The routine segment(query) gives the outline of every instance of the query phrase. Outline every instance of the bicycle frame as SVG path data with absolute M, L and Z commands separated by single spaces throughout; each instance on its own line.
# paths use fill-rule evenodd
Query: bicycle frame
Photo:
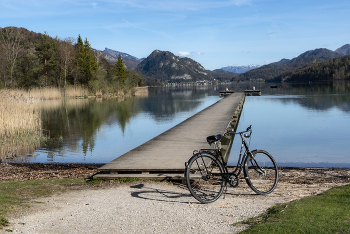
M 213 152 L 212 154 L 217 158 L 224 167 L 225 174 L 219 174 L 213 173 L 213 175 L 222 175 L 224 179 L 228 181 L 228 179 L 229 181 L 231 176 L 238 178 L 238 177 L 242 171 L 243 165 L 248 155 L 251 155 L 248 144 L 244 138 L 243 133 L 245 133 L 249 131 L 250 133 L 248 139 L 251 135 L 251 131 L 249 128 L 249 130 L 241 132 L 233 132 L 226 134 L 233 134 L 240 135 L 241 139 L 242 142 L 239 156 L 235 170 L 231 172 L 228 171 L 227 164 L 224 160 L 220 148 L 218 144 L 218 141 L 214 142 L 214 149 L 201 149 L 200 148 L 199 153 L 204 152 Z M 243 149 L 244 147 L 245 149 L 244 155 L 243 153 L 242 155 Z

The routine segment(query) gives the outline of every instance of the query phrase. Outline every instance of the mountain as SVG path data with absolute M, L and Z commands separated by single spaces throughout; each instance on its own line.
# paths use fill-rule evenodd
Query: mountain
M 254 81 L 263 80 L 268 81 L 273 79 L 278 76 L 286 72 L 292 72 L 300 68 L 314 63 L 328 60 L 341 57 L 342 56 L 340 53 L 332 51 L 327 49 L 321 48 L 322 49 L 317 49 L 304 52 L 297 57 L 290 60 L 288 59 L 283 59 L 277 62 L 262 66 L 253 70 L 251 70 L 236 77 L 234 80 L 256 80 Z
M 234 66 L 222 67 L 221 69 L 229 72 L 238 73 L 244 73 L 250 70 L 255 69 L 261 66 L 259 65 L 250 65 L 246 66 Z
M 350 79 L 350 56 L 342 56 L 342 57 L 316 63 L 314 63 L 308 66 L 298 69 L 294 71 L 289 71 L 282 74 L 274 78 L 273 81 L 280 82 L 282 81 L 287 82 L 299 82 L 318 81 L 335 80 L 339 80 Z
M 324 61 L 336 58 L 341 57 L 341 54 L 338 53 L 324 48 L 319 48 L 321 49 L 310 50 L 303 53 L 297 57 L 292 59 L 291 62 L 297 61 L 303 59 L 307 57 L 314 56 Z
M 208 72 L 210 75 L 211 76 L 215 79 L 221 81 L 225 81 L 230 80 L 237 76 L 238 74 L 232 72 L 226 71 L 222 69 L 216 69 L 212 71 L 208 71 Z
M 341 47 L 334 51 L 344 56 L 349 55 L 350 55 L 350 44 L 347 44 Z
M 117 51 L 111 49 L 105 48 L 105 50 L 103 51 L 99 51 L 103 53 L 98 54 L 103 57 L 109 62 L 112 64 L 114 64 L 120 54 L 121 54 L 123 61 L 127 68 L 128 69 L 134 70 L 139 63 L 143 60 L 143 58 L 141 59 L 135 57 L 129 54 Z
M 203 66 L 197 62 L 189 58 L 185 57 L 180 57 L 176 56 L 172 53 L 167 51 L 154 50 L 148 57 L 139 63 L 135 69 L 138 72 L 143 75 L 164 81 L 176 81 L 174 80 L 190 81 L 205 80 L 212 79 L 212 77 L 207 70 L 205 70 Z
M 123 59 L 128 58 L 129 58 L 138 62 L 140 62 L 144 59 L 140 59 L 126 53 L 121 52 L 106 48 L 105 48 L 104 52 L 113 56 L 117 58 L 119 55 L 120 53 Z

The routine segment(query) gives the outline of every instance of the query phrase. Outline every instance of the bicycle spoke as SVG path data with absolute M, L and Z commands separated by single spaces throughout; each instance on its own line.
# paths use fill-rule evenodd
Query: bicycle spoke
M 253 151 L 253 155 L 248 158 L 245 167 L 245 172 L 246 180 L 248 184 L 256 193 L 261 194 L 267 194 L 272 192 L 275 188 L 277 184 L 278 176 L 278 171 L 277 166 L 272 156 L 265 151 L 259 150 Z
M 191 158 L 185 172 L 186 173 L 187 183 L 189 189 L 193 196 L 198 200 L 203 203 L 207 203 L 212 202 L 218 199 L 222 194 L 225 182 L 222 177 L 223 170 L 221 164 L 216 161 L 215 157 L 209 154 L 198 154 Z

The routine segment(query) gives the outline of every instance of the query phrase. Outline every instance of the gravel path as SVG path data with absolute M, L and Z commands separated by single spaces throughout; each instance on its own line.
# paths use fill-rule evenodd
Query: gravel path
M 76 190 L 46 198 L 38 199 L 31 202 L 31 208 L 27 209 L 26 213 L 16 214 L 20 217 L 9 218 L 11 225 L 0 231 L 7 233 L 4 229 L 11 229 L 15 233 L 152 233 L 237 233 L 246 227 L 242 226 L 233 227 L 231 224 L 260 214 L 273 205 L 283 203 L 303 197 L 317 194 L 339 184 L 335 183 L 291 184 L 282 181 L 273 193 L 265 196 L 255 195 L 249 187 L 243 182 L 236 188 L 229 188 L 225 197 L 223 196 L 216 202 L 209 204 L 200 204 L 191 196 L 185 185 L 162 182 L 142 182 L 137 182 L 111 185 L 107 188 Z

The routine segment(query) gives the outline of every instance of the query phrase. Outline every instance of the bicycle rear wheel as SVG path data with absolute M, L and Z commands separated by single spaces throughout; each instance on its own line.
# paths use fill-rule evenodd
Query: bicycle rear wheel
M 248 155 L 244 164 L 244 171 L 246 182 L 250 186 L 252 190 L 258 194 L 268 194 L 272 192 L 276 188 L 278 180 L 278 170 L 277 165 L 275 161 L 271 155 L 267 152 L 263 150 L 254 150 L 251 152 L 251 156 Z
M 224 172 L 222 164 L 210 153 L 197 153 L 189 160 L 185 170 L 185 174 L 186 178 L 187 186 L 192 195 L 199 201 L 203 203 L 208 203 L 216 201 L 220 197 L 223 192 L 226 182 L 222 177 L 222 175 Z

